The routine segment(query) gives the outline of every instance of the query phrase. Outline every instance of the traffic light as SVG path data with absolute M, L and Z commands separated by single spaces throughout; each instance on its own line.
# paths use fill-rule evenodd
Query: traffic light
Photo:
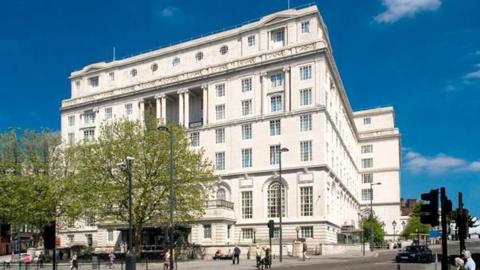
M 45 226 L 43 234 L 44 246 L 45 249 L 54 249 L 55 247 L 55 242 L 56 238 L 55 229 L 56 229 L 55 220 L 48 225 Z
M 430 193 L 425 193 L 421 195 L 421 199 L 423 200 L 424 204 L 421 205 L 420 222 L 424 224 L 429 224 L 434 227 L 439 225 L 438 200 L 438 191 L 439 190 L 435 189 L 428 192 Z
M 459 209 L 457 209 L 457 214 L 456 223 L 458 230 L 458 235 L 459 239 L 466 239 L 468 234 L 468 216 L 469 214 L 467 209 L 462 209 L 462 211 Z
M 269 229 L 269 237 L 272 238 L 274 237 L 274 220 L 269 220 L 268 223 L 268 225 L 267 225 Z

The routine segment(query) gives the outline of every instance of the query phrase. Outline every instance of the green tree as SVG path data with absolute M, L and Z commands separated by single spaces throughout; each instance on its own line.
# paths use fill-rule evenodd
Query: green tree
M 410 215 L 410 217 L 408 222 L 402 234 L 403 235 L 408 238 L 413 239 L 417 238 L 417 233 L 420 234 L 427 234 L 430 229 L 430 225 L 422 224 L 420 221 L 420 211 L 422 203 L 421 201 L 415 205 L 415 207 Z
M 372 239 L 372 231 L 373 233 L 373 241 L 374 245 L 381 245 L 384 243 L 384 239 L 385 233 L 381 224 L 378 219 L 375 215 L 370 215 L 370 216 L 362 220 L 362 225 L 364 232 L 364 240 L 369 243 Z
M 135 233 L 135 244 L 137 252 L 141 251 L 142 231 L 145 225 L 151 225 L 168 224 L 169 216 L 169 134 L 156 129 L 156 119 L 148 118 L 145 125 L 138 121 L 121 120 L 101 127 L 99 138 L 93 143 L 84 143 L 76 147 L 79 166 L 78 177 L 82 179 L 82 185 L 90 188 L 95 199 L 90 201 L 90 207 L 95 213 L 100 222 L 123 222 L 128 223 L 128 181 L 125 171 L 119 168 L 118 163 L 124 161 L 129 157 L 134 157 L 132 168 L 133 222 Z M 177 125 L 172 124 L 168 126 L 174 131 L 174 153 L 175 223 L 186 223 L 194 221 L 203 214 L 208 190 L 212 184 L 214 179 L 212 163 L 204 157 L 203 151 L 195 151 L 191 149 L 190 142 L 185 129 Z

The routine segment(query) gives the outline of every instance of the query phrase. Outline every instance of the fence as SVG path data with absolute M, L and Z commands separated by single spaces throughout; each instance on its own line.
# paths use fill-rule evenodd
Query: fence
M 122 260 L 116 260 L 114 264 L 111 266 L 108 260 L 102 260 L 80 261 L 78 265 L 78 270 L 125 270 L 125 262 L 122 258 Z M 52 263 L 42 263 L 34 262 L 26 264 L 21 262 L 12 263 L 4 262 L 0 262 L 0 270 L 48 270 L 52 269 Z M 158 270 L 163 269 L 163 260 L 156 260 L 142 259 L 141 261 L 137 261 L 136 266 L 136 270 Z M 66 261 L 62 261 L 57 263 L 56 264 L 56 270 L 70 270 L 70 262 Z

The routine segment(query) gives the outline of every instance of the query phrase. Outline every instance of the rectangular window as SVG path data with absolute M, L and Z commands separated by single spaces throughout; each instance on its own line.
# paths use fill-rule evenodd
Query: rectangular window
M 302 226 L 301 229 L 301 238 L 313 238 L 313 226 Z
M 244 92 L 251 91 L 252 89 L 252 79 L 250 78 L 246 78 L 248 79 L 243 79 L 242 82 L 242 92 Z
M 67 234 L 68 241 L 71 243 L 73 243 L 74 239 L 74 235 L 73 234 L 69 234 L 68 236 Z
M 362 189 L 362 200 L 367 201 L 373 200 L 373 194 L 372 189 Z
M 252 139 L 252 125 L 250 124 L 243 124 L 242 127 L 242 139 L 244 140 L 248 140 Z
M 83 131 L 84 139 L 87 142 L 93 142 L 95 139 L 95 133 L 94 129 L 86 129 Z
M 105 108 L 104 113 L 105 111 L 105 120 L 109 120 L 112 119 L 112 109 L 110 106 L 109 108 Z
M 271 99 L 271 112 L 279 112 L 283 110 L 282 101 L 282 96 L 280 95 L 275 95 L 277 96 L 273 96 L 269 99 Z
M 94 88 L 98 87 L 99 83 L 99 77 L 97 76 L 93 77 L 92 77 L 88 79 L 88 80 L 90 87 Z
M 113 240 L 113 230 L 108 230 L 107 233 L 107 240 L 108 242 L 112 242 Z
M 300 204 L 301 216 L 313 216 L 313 187 L 309 186 L 310 187 L 301 187 L 300 190 Z
M 72 116 L 68 116 L 68 125 L 70 126 L 74 126 L 75 124 L 75 117 L 73 114 Z
M 303 33 L 307 33 L 311 32 L 309 30 L 310 22 L 308 21 L 304 21 L 306 22 L 302 22 L 301 25 L 301 32 Z
M 225 170 L 225 152 L 216 152 L 215 155 L 215 159 L 216 161 L 215 166 L 216 170 Z
M 223 128 L 219 128 L 215 130 L 216 143 L 218 143 L 216 144 L 225 143 L 225 129 Z
M 271 36 L 272 34 L 272 40 L 275 42 L 283 42 L 284 40 L 284 30 L 282 29 L 280 30 L 272 31 Z
M 75 142 L 75 133 L 68 133 L 68 143 L 69 145 L 73 145 Z
M 200 137 L 199 132 L 192 132 L 190 135 L 191 142 L 191 146 L 196 147 L 200 145 Z
M 300 67 L 300 79 L 302 80 L 306 80 L 311 79 L 312 75 L 312 69 L 311 65 L 307 65 L 309 66 L 304 66 Z
M 270 76 L 271 83 L 271 87 L 274 88 L 282 87 L 283 85 L 283 77 L 282 73 L 277 73 Z
M 86 211 L 85 214 L 85 226 L 95 226 L 95 216 L 93 212 L 91 211 Z
M 81 82 L 78 80 L 76 82 L 75 80 L 75 85 L 76 89 L 80 89 Z
M 221 120 L 225 119 L 225 105 L 223 104 L 221 105 L 217 105 L 215 106 L 216 116 L 216 120 Z
M 373 166 L 373 159 L 371 158 L 365 158 L 367 159 L 362 159 L 362 168 L 372 168 Z
M 253 239 L 253 229 L 251 228 L 243 228 L 242 231 L 242 239 L 246 240 Z
M 373 145 L 369 144 L 371 145 L 362 145 L 361 148 L 361 153 L 372 153 L 373 151 Z
M 252 47 L 255 46 L 255 37 L 254 35 L 250 35 L 250 37 L 249 35 L 247 39 L 248 41 L 248 47 Z
M 279 164 L 280 154 L 280 145 L 271 145 L 270 148 L 270 165 L 272 165 Z
M 274 227 L 273 234 L 273 238 L 278 239 L 280 236 L 280 228 L 278 227 Z
M 276 119 L 278 120 L 271 120 L 270 123 L 270 136 L 276 136 L 281 134 L 281 124 L 280 119 Z
M 115 79 L 115 73 L 114 72 L 110 72 L 108 73 L 110 81 L 114 81 Z
M 308 161 L 312 160 L 312 141 L 308 140 L 310 141 L 304 141 L 300 142 L 300 149 L 301 161 Z
M 95 112 L 91 111 L 89 111 L 84 113 L 84 124 L 93 124 L 95 121 Z
M 245 191 L 241 193 L 242 197 L 242 218 L 245 219 L 251 219 L 253 215 L 252 205 L 252 191 Z
M 368 125 L 371 124 L 371 117 L 364 117 L 363 120 L 364 125 Z
M 221 83 L 223 84 L 219 84 L 215 85 L 216 92 L 216 96 L 218 97 L 222 97 L 225 96 L 225 84 Z
M 306 114 L 308 115 L 301 115 L 300 118 L 300 131 L 311 131 L 312 129 L 312 115 L 310 114 Z
M 230 239 L 231 237 L 231 231 L 232 225 L 227 225 L 227 239 Z
M 130 103 L 126 104 L 125 105 L 125 114 L 128 116 L 132 115 L 133 111 L 133 105 Z
M 304 106 L 311 105 L 312 103 L 312 92 L 311 88 L 306 88 L 308 89 L 301 89 L 300 92 L 300 106 Z
M 250 148 L 245 148 L 247 149 L 242 149 L 242 168 L 248 168 L 252 167 L 252 149 Z
M 364 173 L 366 174 L 362 174 L 362 182 L 365 183 L 372 183 L 373 181 L 373 174 L 371 173 Z
M 212 237 L 212 231 L 211 224 L 204 224 L 203 227 L 203 234 L 204 232 L 203 237 L 205 239 L 211 239 Z
M 242 103 L 242 116 L 244 116 L 251 115 L 253 110 L 252 109 L 252 100 L 250 99 L 246 100 L 243 100 Z

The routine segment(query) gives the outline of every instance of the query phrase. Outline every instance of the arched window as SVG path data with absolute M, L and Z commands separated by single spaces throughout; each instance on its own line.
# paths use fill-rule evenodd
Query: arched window
M 268 188 L 267 194 L 268 216 L 270 218 L 278 218 L 279 216 L 279 211 L 278 207 L 280 202 L 279 201 L 279 184 L 280 183 L 276 182 L 271 184 Z M 282 184 L 282 192 L 281 190 L 282 196 L 282 217 L 285 217 L 285 209 L 286 201 L 285 192 L 285 188 Z
M 219 188 L 217 192 L 217 200 L 226 200 L 226 194 L 225 189 L 221 188 Z

